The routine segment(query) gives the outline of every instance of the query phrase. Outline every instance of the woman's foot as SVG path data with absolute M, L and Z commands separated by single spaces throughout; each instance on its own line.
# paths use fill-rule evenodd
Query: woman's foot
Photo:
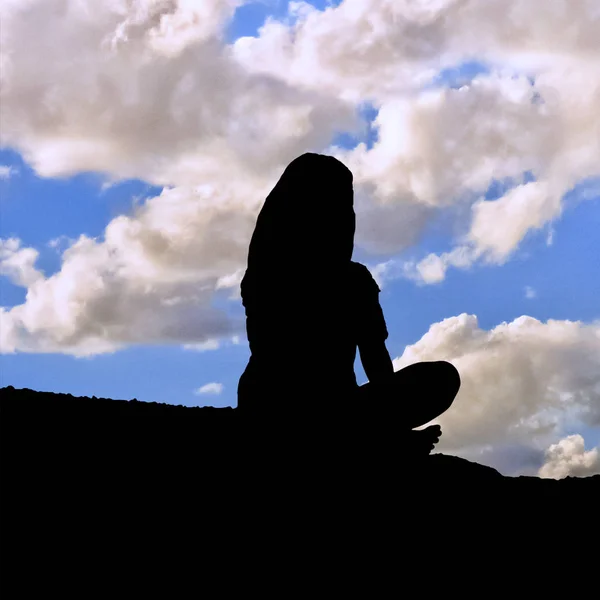
M 441 427 L 438 425 L 433 425 L 421 430 L 411 430 L 409 434 L 409 445 L 411 451 L 418 455 L 427 455 L 434 449 L 435 445 L 439 440 L 441 435 Z

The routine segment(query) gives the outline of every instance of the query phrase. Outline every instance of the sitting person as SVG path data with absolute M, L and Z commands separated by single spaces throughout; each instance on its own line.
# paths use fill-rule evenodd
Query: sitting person
M 352 261 L 355 227 L 352 173 L 334 157 L 307 153 L 291 162 L 267 198 L 259 214 L 249 248 L 248 265 L 241 286 L 251 358 L 238 384 L 238 411 L 245 414 L 304 414 L 330 410 L 340 414 L 371 406 L 378 412 L 392 412 L 398 429 L 408 432 L 436 418 L 451 405 L 460 387 L 458 371 L 445 361 L 417 363 L 395 372 L 385 344 L 388 333 L 379 300 L 379 288 L 366 267 Z M 413 437 L 430 450 L 442 432 L 438 425 L 414 433 Z M 369 383 L 358 387 L 354 367 L 357 347 Z

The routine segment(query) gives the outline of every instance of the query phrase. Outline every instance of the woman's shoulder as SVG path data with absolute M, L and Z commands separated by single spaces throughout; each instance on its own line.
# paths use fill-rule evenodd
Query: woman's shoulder
M 368 268 L 364 265 L 357 262 L 351 261 L 350 266 L 350 273 L 354 284 L 367 291 L 379 293 L 380 289 Z

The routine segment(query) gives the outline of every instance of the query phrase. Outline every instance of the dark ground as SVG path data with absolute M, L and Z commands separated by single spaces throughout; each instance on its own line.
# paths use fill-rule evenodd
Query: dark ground
M 0 389 L 2 592 L 4 598 L 67 596 L 86 598 L 92 595 L 139 597 L 138 583 L 151 588 L 167 573 L 167 589 L 152 592 L 160 597 L 179 597 L 173 591 L 172 562 L 177 562 L 190 592 L 200 593 L 208 578 L 216 579 L 220 595 L 230 594 L 241 585 L 260 591 L 275 583 L 273 572 L 296 589 L 328 565 L 329 577 L 349 587 L 370 560 L 394 582 L 404 573 L 425 582 L 434 559 L 454 573 L 454 564 L 510 560 L 511 578 L 526 566 L 533 578 L 554 551 L 566 549 L 594 560 L 584 547 L 598 538 L 593 507 L 598 505 L 600 477 L 556 481 L 533 478 L 507 478 L 493 469 L 441 453 L 411 460 L 388 419 L 365 414 L 351 420 L 310 414 L 295 422 L 243 420 L 234 409 L 192 408 L 150 403 L 69 396 L 9 388 Z M 368 586 L 363 595 L 374 595 Z M 503 548 L 511 547 L 510 559 Z
M 568 491 L 578 494 L 599 489 L 600 477 L 568 478 L 560 481 L 540 479 L 536 477 L 504 477 L 494 469 L 454 456 L 439 454 L 412 457 L 387 419 L 366 413 L 347 419 L 316 414 L 303 415 L 299 418 L 261 419 L 245 419 L 234 408 L 193 408 L 177 405 L 82 397 L 10 387 L 0 388 L 0 415 L 3 471 L 7 474 L 15 470 L 36 470 L 40 476 L 66 476 L 95 469 L 110 470 L 115 474 L 134 473 L 152 465 L 156 468 L 165 467 L 171 473 L 196 473 L 200 470 L 210 471 L 213 477 L 228 478 L 227 472 L 243 477 L 244 470 L 264 471 L 285 463 L 317 474 L 377 476 L 378 472 L 392 468 L 397 474 L 423 481 L 450 481 L 522 490 L 542 490 L 550 494 Z

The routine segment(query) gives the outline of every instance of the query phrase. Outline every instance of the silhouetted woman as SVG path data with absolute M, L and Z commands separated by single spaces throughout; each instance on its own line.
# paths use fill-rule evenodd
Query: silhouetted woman
M 238 385 L 238 408 L 240 412 L 265 415 L 313 413 L 320 414 L 325 410 L 345 412 L 358 408 L 391 411 L 401 428 L 412 429 L 428 422 L 449 408 L 461 384 L 458 371 L 448 362 L 425 362 L 412 365 L 395 373 L 385 343 L 388 333 L 379 300 L 379 288 L 366 267 L 352 260 L 356 216 L 353 207 L 353 178 L 350 170 L 334 157 L 307 153 L 291 162 L 267 198 L 260 212 L 249 248 L 248 265 L 241 287 L 251 357 Z M 353 370 L 357 347 L 369 383 L 359 387 Z M 432 444 L 439 436 L 439 427 L 428 428 Z

